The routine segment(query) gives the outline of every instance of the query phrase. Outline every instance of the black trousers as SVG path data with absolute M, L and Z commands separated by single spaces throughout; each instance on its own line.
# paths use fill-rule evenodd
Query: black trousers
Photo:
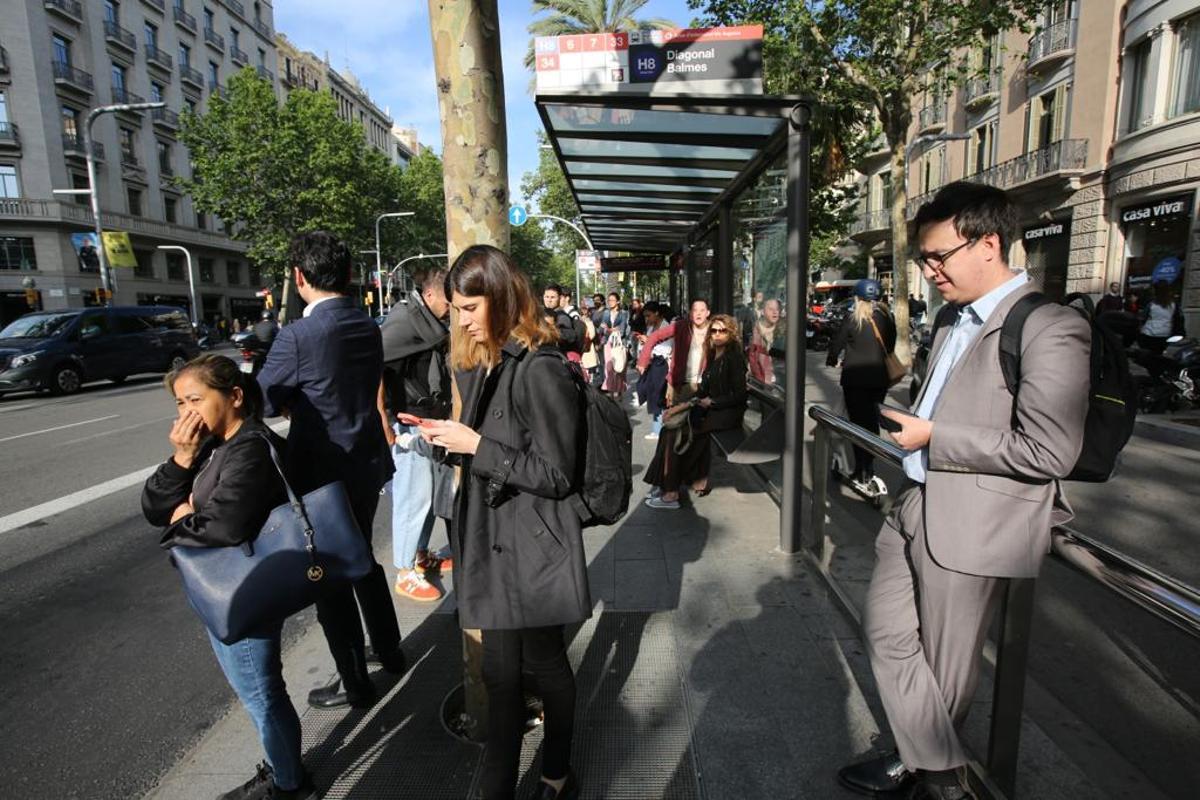
M 554 781 L 568 775 L 573 734 L 576 698 L 575 678 L 567 657 L 563 626 L 509 630 L 482 630 L 483 659 L 482 672 L 489 699 L 488 737 L 481 784 L 483 800 L 509 800 L 513 798 L 518 779 L 520 753 L 526 716 L 522 679 L 522 671 L 529 671 L 536 679 L 545 714 L 542 766 L 543 776 Z
M 853 423 L 877 435 L 879 434 L 878 417 L 876 405 L 883 402 L 887 393 L 886 387 L 871 388 L 843 387 L 844 398 L 847 410 L 847 418 Z M 873 474 L 874 457 L 866 451 L 858 447 L 854 447 L 854 477 L 867 478 Z
M 355 582 L 332 591 L 316 604 L 318 620 L 343 682 L 353 682 L 356 677 L 352 671 L 353 660 L 348 657 L 356 650 L 361 652 L 365 646 L 363 627 L 364 621 L 373 646 L 378 653 L 390 653 L 400 646 L 401 636 L 386 575 L 372 554 L 373 569 L 367 576 Z M 359 489 L 350 498 L 356 520 L 370 550 L 373 526 L 379 498 L 378 492 Z

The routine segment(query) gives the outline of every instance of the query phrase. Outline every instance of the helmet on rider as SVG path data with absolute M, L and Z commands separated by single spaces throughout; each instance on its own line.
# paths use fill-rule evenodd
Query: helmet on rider
M 260 318 L 264 321 L 270 321 L 274 319 L 274 315 L 272 311 L 265 308 L 261 313 Z
M 863 279 L 858 281 L 854 288 L 854 297 L 873 302 L 879 300 L 882 295 L 882 288 L 879 282 L 873 279 Z

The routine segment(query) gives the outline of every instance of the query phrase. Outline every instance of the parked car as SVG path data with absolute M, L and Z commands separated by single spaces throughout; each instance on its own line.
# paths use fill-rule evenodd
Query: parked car
M 200 352 L 193 329 L 185 312 L 178 308 L 162 306 L 69 309 L 28 313 L 12 322 L 0 332 L 0 394 L 24 390 L 47 390 L 61 395 L 78 391 L 85 382 L 104 379 L 118 383 L 135 373 L 165 372 L 185 363 Z

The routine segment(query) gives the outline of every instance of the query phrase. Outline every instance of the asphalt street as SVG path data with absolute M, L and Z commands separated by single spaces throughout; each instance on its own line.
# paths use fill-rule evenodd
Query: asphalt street
M 229 705 L 232 696 L 218 670 L 201 627 L 192 614 L 152 530 L 140 517 L 139 496 L 143 477 L 168 455 L 167 434 L 175 409 L 158 376 L 131 379 L 123 385 L 97 384 L 70 398 L 21 395 L 0 398 L 0 623 L 7 634 L 0 643 L 0 775 L 7 776 L 3 795 L 22 799 L 139 797 Z M 1052 564 L 1040 582 L 1031 675 L 1069 715 L 1066 725 L 1084 724 L 1086 730 L 1053 730 L 1056 740 L 1074 740 L 1080 758 L 1109 748 L 1149 773 L 1168 795 L 1183 797 L 1200 782 L 1194 757 L 1200 737 L 1200 646 Z M 1193 489 L 1200 454 L 1194 449 L 1136 439 L 1128 448 L 1124 473 L 1110 484 L 1070 487 L 1077 528 L 1187 582 L 1200 583 L 1200 497 Z M 813 358 L 811 380 L 827 397 L 836 392 L 835 376 Z M 878 526 L 878 512 L 848 498 L 864 527 Z M 386 513 L 375 530 L 377 547 L 387 548 Z M 290 623 L 290 636 L 313 622 L 310 611 Z M 899 475 L 884 472 L 894 486 Z

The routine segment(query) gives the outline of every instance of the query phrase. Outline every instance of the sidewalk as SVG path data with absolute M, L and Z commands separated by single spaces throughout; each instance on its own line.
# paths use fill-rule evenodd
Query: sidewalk
M 836 800 L 854 797 L 835 784 L 836 768 L 890 744 L 880 733 L 883 716 L 857 632 L 832 601 L 822 580 L 800 559 L 777 553 L 779 511 L 750 472 L 716 458 L 713 493 L 676 512 L 650 510 L 641 504 L 646 488 L 639 478 L 652 453 L 643 413 L 635 418 L 635 496 L 629 516 L 617 527 L 586 531 L 595 614 L 575 632 L 569 655 L 578 672 L 579 705 L 573 763 L 586 798 L 782 798 Z M 285 654 L 285 676 L 303 723 L 306 761 L 327 798 L 467 798 L 471 793 L 482 749 L 452 739 L 441 726 L 439 705 L 461 678 L 460 639 L 451 595 L 436 607 L 396 601 L 411 670 L 400 678 L 374 673 L 384 698 L 369 712 L 312 710 L 304 702 L 308 691 L 332 678 L 332 664 L 319 628 L 314 624 Z M 263 754 L 246 714 L 236 704 L 147 796 L 155 800 L 210 799 L 248 779 Z M 1024 744 L 1039 754 L 1022 796 L 1045 799 L 1101 796 L 1031 724 Z M 378 557 L 390 566 L 390 503 L 383 502 L 375 531 Z M 540 730 L 528 735 L 523 759 L 526 766 L 536 762 Z M 536 785 L 537 768 L 526 771 L 519 797 Z M 986 725 L 987 707 L 975 714 L 975 727 Z M 444 535 L 439 525 L 432 544 L 439 546 Z

